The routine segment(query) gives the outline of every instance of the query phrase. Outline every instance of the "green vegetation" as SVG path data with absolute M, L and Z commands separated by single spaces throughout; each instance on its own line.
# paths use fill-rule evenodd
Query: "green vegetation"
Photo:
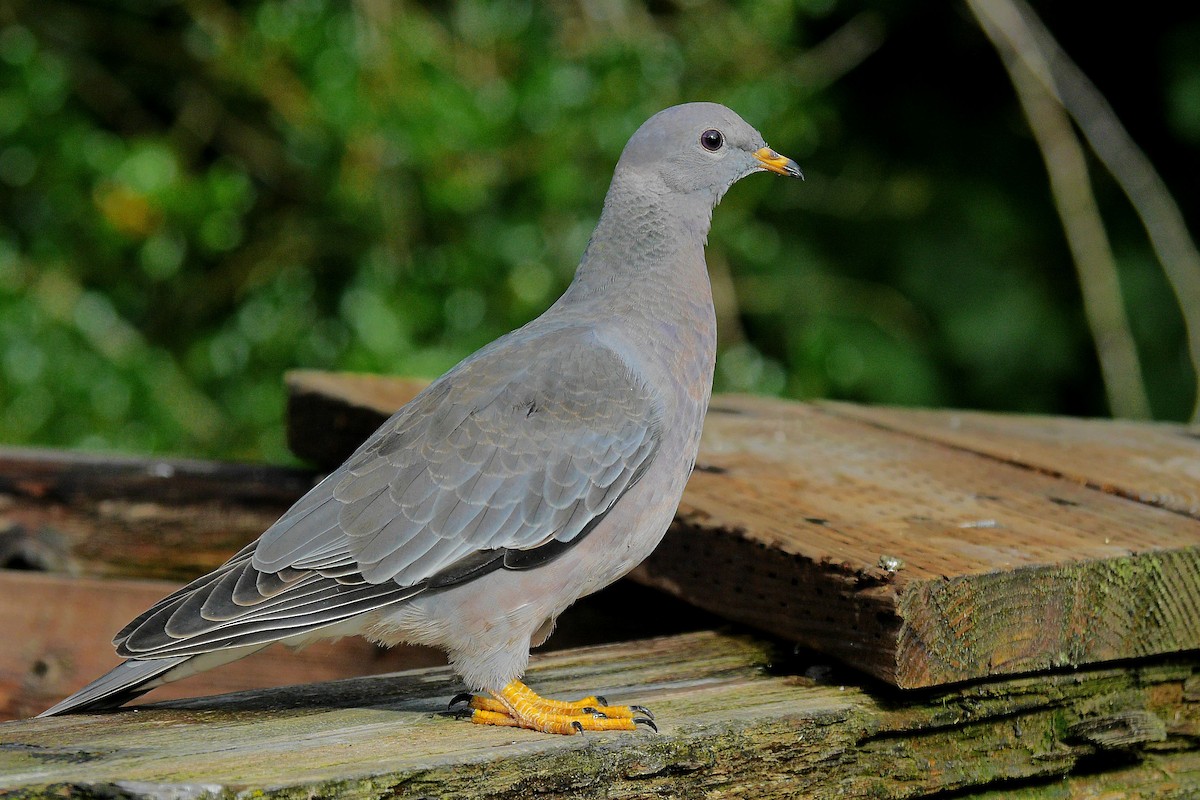
M 722 322 L 717 389 L 896 403 L 1098 415 L 1107 413 L 1092 340 L 1080 309 L 1079 288 L 1036 149 L 996 54 L 964 8 L 933 3 L 854 5 L 822 1 L 545 3 L 517 0 L 395 4 L 381 0 L 74 4 L 18 1 L 0 8 L 0 442 L 283 460 L 281 372 L 292 367 L 315 367 L 433 376 L 490 339 L 538 314 L 566 286 L 598 212 L 612 167 L 626 138 L 650 113 L 676 102 L 709 98 L 735 108 L 806 169 L 807 184 L 752 179 L 736 186 L 716 213 L 709 254 Z M 1187 209 L 1197 207 L 1193 146 L 1200 141 L 1200 14 L 1184 20 L 1089 20 L 1123 42 L 1115 61 L 1106 37 L 1074 34 L 1070 17 L 1047 19 L 1067 50 L 1097 82 Z M 1096 168 L 1093 176 L 1115 249 L 1155 416 L 1183 420 L 1191 411 L 1193 384 L 1178 307 L 1120 191 Z

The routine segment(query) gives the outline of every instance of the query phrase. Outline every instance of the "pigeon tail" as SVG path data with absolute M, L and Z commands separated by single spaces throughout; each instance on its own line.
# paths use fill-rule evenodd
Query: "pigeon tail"
M 161 679 L 164 675 L 192 658 L 192 656 L 175 657 L 149 660 L 128 660 L 37 716 L 46 717 L 76 712 L 115 708 L 167 681 Z

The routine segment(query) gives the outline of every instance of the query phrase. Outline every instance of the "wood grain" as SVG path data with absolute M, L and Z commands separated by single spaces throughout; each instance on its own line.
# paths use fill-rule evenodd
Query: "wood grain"
M 1089 797 L 1097 786 L 1137 789 L 1137 796 L 1188 797 L 1200 793 L 1200 707 L 1182 689 L 1200 666 L 1194 655 L 1153 664 L 1045 675 L 903 694 L 782 652 L 751 638 L 702 633 L 563 652 L 534 659 L 529 681 L 551 696 L 574 696 L 600 690 L 613 701 L 646 703 L 654 709 L 662 732 L 564 737 L 477 726 L 439 714 L 458 686 L 446 668 L 166 704 L 125 713 L 32 720 L 0 725 L 0 790 L 10 797 L 195 796 L 410 798 L 816 797 L 879 798 L 970 797 L 998 786 L 1027 798 Z
M 1200 518 L 1200 426 L 1158 422 L 995 414 L 955 410 L 901 409 L 829 402 L 820 404 L 821 409 L 884 428 L 970 451 L 1084 484 L 1097 489 Z
M 1200 645 L 1200 521 L 1057 477 L 862 423 L 817 407 L 727 396 L 712 403 L 699 462 L 672 532 L 636 576 L 722 614 L 833 654 L 892 683 L 907 688 L 1190 649 Z M 879 566 L 893 558 L 904 565 L 894 572 Z
M 0 566 L 0 616 L 0 720 L 35 714 L 117 664 L 110 638 L 131 619 L 178 586 L 212 569 L 262 532 L 313 483 L 314 475 L 308 470 L 175 459 L 115 457 L 50 451 L 0 449 Z M 359 638 L 314 645 L 295 653 L 274 647 L 226 667 L 155 690 L 150 699 L 190 696 L 367 674 L 445 661 L 441 653 L 417 648 L 378 649 Z M 552 648 L 696 629 L 713 623 L 702 611 L 678 601 L 653 616 L 639 614 L 652 590 L 628 584 L 589 598 L 561 618 Z
M 288 444 L 293 454 L 328 471 L 339 465 L 393 413 L 415 396 L 429 381 L 421 379 L 398 378 L 358 373 L 336 373 L 311 370 L 293 370 L 284 375 L 288 391 L 287 426 Z
M 34 715 L 117 664 L 111 637 L 131 619 L 183 583 L 215 567 L 262 532 L 313 483 L 310 470 L 177 459 L 145 458 L 0 448 L 0 566 L 0 617 L 0 720 Z M 191 696 L 389 671 L 412 666 L 445 663 L 441 654 L 415 647 L 383 651 L 358 638 L 316 645 L 294 654 L 273 647 L 228 667 L 155 690 L 149 699 Z
M 60 451 L 0 448 L 0 567 L 63 572 L 78 575 L 188 580 L 217 566 L 247 542 L 253 540 L 314 483 L 312 470 L 194 460 L 81 454 Z
M 112 635 L 131 619 L 177 587 L 173 582 L 148 580 L 73 578 L 35 573 L 0 571 L 0 638 L 4 643 L 0 661 L 0 720 L 33 716 L 119 663 L 111 643 Z M 418 647 L 379 648 L 355 636 L 338 642 L 318 643 L 294 652 L 276 645 L 228 666 L 161 687 L 143 698 L 147 701 L 200 696 L 245 689 L 322 681 L 349 676 L 376 674 L 414 667 L 446 663 L 441 652 Z
M 1177 426 L 1114 422 L 1112 442 L 1105 438 L 1106 423 L 969 413 L 972 442 L 929 431 L 957 413 L 860 408 L 846 404 L 816 406 L 744 397 L 716 397 L 709 412 L 699 460 L 671 533 L 633 577 L 725 617 L 827 652 L 900 687 L 913 688 L 991 676 L 1200 648 L 1200 523 L 1187 513 L 1196 485 L 1171 474 L 1170 466 L 1200 463 L 1200 440 Z M 382 404 L 360 383 L 355 393 L 340 391 L 340 376 L 327 376 L 309 397 L 329 410 L 350 405 L 382 415 L 397 395 Z M 1070 451 L 1046 431 L 1071 430 L 1080 449 L 1069 459 L 1055 451 Z M 328 448 L 327 457 L 342 458 L 360 442 L 346 440 Z
M 60 575 L 0 570 L 0 716 L 0 720 L 22 718 L 36 714 L 115 666 L 118 660 L 111 644 L 112 636 L 127 622 L 178 586 L 173 581 L 77 578 Z M 229 665 L 160 687 L 143 698 L 146 702 L 384 673 L 406 668 L 446 663 L 442 651 L 417 647 L 379 648 L 360 638 L 350 637 L 333 642 L 320 642 L 296 651 L 276 645 Z M 685 602 L 666 598 L 648 588 L 624 582 L 583 599 L 561 616 L 555 633 L 543 651 L 709 628 L 720 621 Z M 652 603 L 656 614 L 642 613 Z

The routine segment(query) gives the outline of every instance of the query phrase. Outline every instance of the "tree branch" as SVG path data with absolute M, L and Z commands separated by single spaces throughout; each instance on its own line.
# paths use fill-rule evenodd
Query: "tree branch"
M 1046 165 L 1055 204 L 1078 272 L 1085 314 L 1092 332 L 1111 411 L 1115 417 L 1148 418 L 1150 414 L 1136 348 L 1123 303 L 1115 260 L 1091 186 L 1084 152 L 1060 100 L 1038 77 L 1038 73 L 1049 74 L 1043 54 L 1023 23 L 1021 13 L 1012 0 L 967 0 L 967 4 L 1001 56 Z

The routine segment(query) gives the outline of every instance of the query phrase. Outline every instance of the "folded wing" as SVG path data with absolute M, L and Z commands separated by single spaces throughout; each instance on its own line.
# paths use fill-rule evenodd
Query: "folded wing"
M 459 365 L 394 415 L 349 460 L 304 496 L 254 543 L 246 547 L 223 566 L 169 596 L 130 623 L 113 641 L 123 657 L 164 658 L 284 639 L 500 569 L 525 569 L 541 566 L 585 536 L 642 475 L 657 451 L 661 410 L 653 391 L 617 353 L 599 344 L 585 329 L 547 333 L 532 349 L 527 339 L 518 349 L 507 336 Z

